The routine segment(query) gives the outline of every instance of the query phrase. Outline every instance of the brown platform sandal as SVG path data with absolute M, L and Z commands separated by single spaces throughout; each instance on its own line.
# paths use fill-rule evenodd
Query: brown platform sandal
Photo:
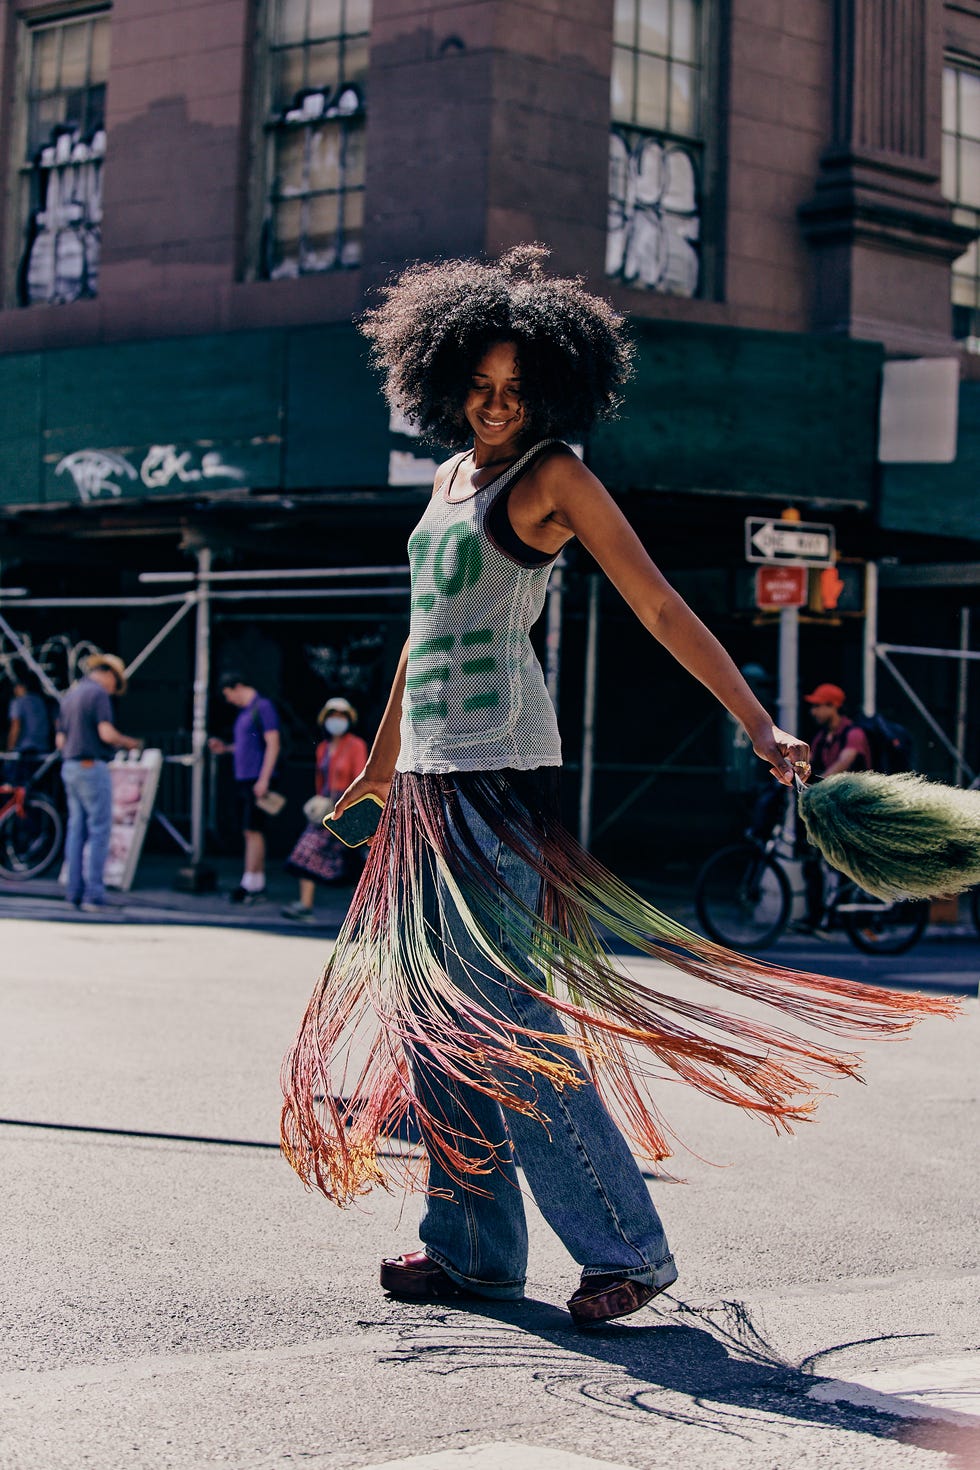
M 674 1282 L 667 1282 L 659 1286 L 647 1284 L 631 1278 L 625 1278 L 610 1274 L 598 1274 L 584 1277 L 582 1282 L 567 1303 L 574 1324 L 581 1328 L 600 1326 L 609 1321 L 632 1314 L 647 1304 Z
M 428 1258 L 423 1249 L 390 1258 L 384 1258 L 380 1270 L 380 1285 L 391 1295 L 398 1299 L 408 1301 L 445 1301 L 457 1298 L 468 1298 L 474 1295 L 457 1283 L 435 1262 Z

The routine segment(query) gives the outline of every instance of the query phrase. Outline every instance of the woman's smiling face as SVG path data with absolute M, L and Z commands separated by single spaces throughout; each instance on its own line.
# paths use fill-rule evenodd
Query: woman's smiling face
M 525 414 L 521 394 L 520 366 L 515 342 L 500 342 L 490 346 L 473 370 L 463 408 L 464 415 L 475 436 L 478 462 L 482 459 L 505 457 L 525 427 Z

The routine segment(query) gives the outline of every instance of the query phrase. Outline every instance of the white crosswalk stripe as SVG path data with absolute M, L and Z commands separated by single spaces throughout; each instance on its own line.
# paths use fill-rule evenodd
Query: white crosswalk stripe
M 906 1365 L 890 1365 L 850 1375 L 847 1381 L 836 1380 L 816 1385 L 809 1392 L 809 1397 L 825 1402 L 846 1402 L 898 1416 L 942 1420 L 963 1426 L 980 1428 L 980 1352 Z
M 624 1465 L 538 1445 L 500 1442 L 426 1454 L 365 1466 L 362 1470 L 630 1470 Z

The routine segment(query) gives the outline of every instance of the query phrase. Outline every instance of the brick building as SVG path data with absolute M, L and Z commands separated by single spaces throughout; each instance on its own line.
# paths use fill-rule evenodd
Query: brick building
M 584 446 L 591 464 L 619 497 L 658 561 L 741 659 L 776 668 L 777 617 L 755 608 L 743 561 L 743 520 L 793 507 L 806 519 L 834 523 L 843 568 L 881 562 L 881 629 L 891 641 L 953 647 L 965 636 L 980 560 L 976 476 L 980 441 L 980 0 L 193 0 L 0 0 L 0 613 L 55 662 L 85 638 L 135 654 L 162 623 L 170 604 L 122 609 L 108 600 L 150 593 L 140 574 L 185 572 L 203 549 L 227 583 L 213 609 L 216 655 L 245 652 L 303 729 L 325 686 L 342 684 L 375 715 L 405 623 L 404 579 L 384 569 L 333 582 L 295 577 L 304 568 L 399 567 L 436 451 L 387 418 L 351 322 L 372 287 L 405 260 L 545 240 L 557 268 L 582 274 L 635 320 L 640 362 L 624 419 Z M 597 805 L 612 812 L 670 756 L 683 773 L 657 808 L 633 803 L 609 834 L 642 845 L 685 810 L 695 846 L 724 825 L 710 775 L 722 771 L 724 734 L 709 705 L 635 629 L 611 592 L 601 594 Z M 178 751 L 190 742 L 191 619 L 183 620 L 134 684 L 126 717 Z M 801 678 L 833 678 L 859 693 L 863 667 L 860 571 L 834 611 L 803 612 Z M 578 754 L 587 571 L 573 554 L 566 574 L 560 665 L 563 718 L 573 765 Z M 879 460 L 882 368 L 900 359 L 911 365 L 911 398 L 895 378 L 892 417 L 935 397 L 905 462 Z M 934 659 L 915 687 L 951 729 L 970 691 L 954 663 Z M 881 693 L 904 719 L 912 708 L 883 676 Z M 85 595 L 104 607 L 35 605 Z M 230 576 L 276 569 L 280 580 Z

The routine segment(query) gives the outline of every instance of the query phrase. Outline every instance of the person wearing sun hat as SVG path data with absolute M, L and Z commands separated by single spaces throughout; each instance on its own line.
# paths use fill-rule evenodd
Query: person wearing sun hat
M 117 749 L 140 750 L 142 742 L 117 730 L 111 698 L 122 695 L 128 686 L 124 660 L 109 652 L 90 655 L 84 666 L 84 676 L 64 695 L 57 718 L 56 743 L 62 757 L 62 775 L 68 806 L 66 849 L 68 902 L 85 912 L 98 913 L 107 908 L 103 875 L 109 846 L 112 800 L 108 763 Z
M 322 825 L 322 816 L 332 810 L 335 798 L 363 771 L 368 753 L 366 742 L 352 731 L 358 720 L 357 711 L 346 698 L 336 696 L 327 700 L 317 717 L 326 737 L 317 746 L 315 758 L 316 795 L 304 809 L 309 821 L 287 860 L 287 869 L 299 878 L 299 898 L 281 909 L 282 916 L 296 922 L 310 923 L 315 921 L 314 905 L 316 884 L 327 886 L 344 882 L 354 870 L 355 860 L 359 871 L 361 861 Z

